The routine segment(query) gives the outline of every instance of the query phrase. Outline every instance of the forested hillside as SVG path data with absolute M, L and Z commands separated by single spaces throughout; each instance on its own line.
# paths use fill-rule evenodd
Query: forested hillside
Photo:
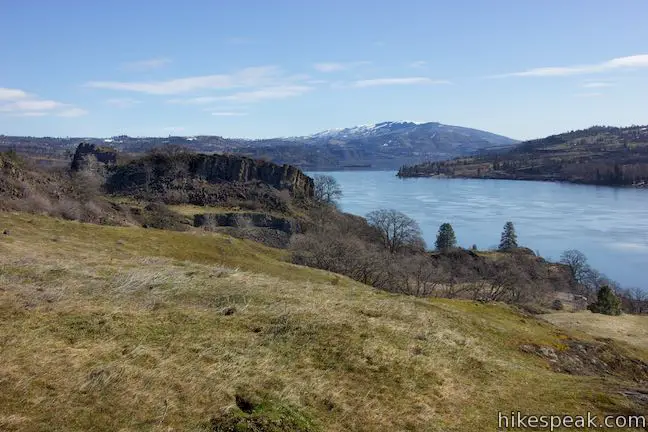
M 516 146 L 509 151 L 487 153 L 479 156 L 459 158 L 448 161 L 431 162 L 400 168 L 398 175 L 402 177 L 442 176 L 478 178 L 565 181 L 579 183 L 620 186 L 645 186 L 648 181 L 648 126 L 635 126 L 623 128 L 597 127 L 555 135 L 542 139 L 528 141 Z

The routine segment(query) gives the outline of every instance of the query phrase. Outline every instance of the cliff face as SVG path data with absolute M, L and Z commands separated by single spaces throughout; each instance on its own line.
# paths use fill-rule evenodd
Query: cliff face
M 113 165 L 116 164 L 117 158 L 117 152 L 115 149 L 108 147 L 102 147 L 87 143 L 80 143 L 75 152 L 71 166 L 72 171 L 76 171 L 81 170 L 84 166 L 89 157 L 94 157 L 98 162 L 109 165 Z
M 260 181 L 280 190 L 287 189 L 296 195 L 312 198 L 314 189 L 313 180 L 296 167 L 289 165 L 279 165 L 264 161 L 233 155 L 212 155 L 199 154 L 190 156 L 189 173 L 194 177 L 203 178 L 209 182 L 231 181 L 236 182 Z
M 156 153 L 114 168 L 108 180 L 107 186 L 110 192 L 137 196 L 150 200 L 161 200 L 169 204 L 188 203 L 199 205 L 232 205 L 252 210 L 261 209 L 281 211 L 287 210 L 287 198 L 291 197 L 301 199 L 311 199 L 315 193 L 313 180 L 296 167 L 271 163 L 234 155 L 210 155 L 181 152 L 174 154 Z

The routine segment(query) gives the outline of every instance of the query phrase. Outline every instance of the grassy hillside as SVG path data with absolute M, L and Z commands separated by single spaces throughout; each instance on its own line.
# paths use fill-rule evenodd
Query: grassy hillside
M 284 263 L 284 252 L 216 234 L 91 225 L 19 213 L 0 213 L 0 252 L 0 430 L 14 431 L 65 430 L 148 430 L 233 430 L 233 423 L 246 423 L 260 430 L 391 431 L 471 431 L 496 429 L 497 410 L 542 413 L 598 413 L 615 414 L 647 411 L 640 401 L 620 393 L 642 386 L 648 378 L 640 369 L 648 359 L 647 347 L 597 341 L 583 333 L 573 334 L 504 305 L 409 297 L 377 291 L 338 275 Z M 564 359 L 577 359 L 573 346 L 598 346 L 610 359 L 610 370 L 603 374 L 561 366 Z M 540 352 L 556 352 L 557 363 L 548 361 Z
M 548 321 L 562 327 L 580 331 L 594 336 L 617 339 L 644 349 L 648 349 L 648 316 L 644 315 L 624 315 L 617 317 L 599 314 L 594 314 L 588 311 L 583 311 L 576 313 L 563 312 L 559 313 L 554 313 L 543 316 Z
M 402 167 L 398 175 L 402 177 L 441 176 L 479 178 L 567 181 L 578 183 L 621 186 L 626 185 L 645 186 L 648 182 L 648 127 L 635 126 L 627 128 L 597 127 L 556 135 L 541 139 L 524 142 L 514 147 L 510 150 L 441 162 L 432 162 L 411 166 Z

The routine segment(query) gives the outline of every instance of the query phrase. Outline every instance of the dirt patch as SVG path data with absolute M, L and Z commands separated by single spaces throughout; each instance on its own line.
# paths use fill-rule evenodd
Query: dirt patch
M 631 357 L 624 352 L 611 339 L 604 339 L 594 342 L 585 342 L 567 338 L 560 347 L 526 344 L 519 347 L 523 352 L 535 354 L 547 360 L 554 371 L 576 375 L 597 376 L 612 375 L 631 381 L 648 384 L 648 363 Z

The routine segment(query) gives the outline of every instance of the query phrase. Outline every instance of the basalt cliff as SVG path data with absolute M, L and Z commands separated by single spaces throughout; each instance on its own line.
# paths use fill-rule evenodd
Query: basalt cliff
M 223 154 L 198 154 L 187 152 L 180 152 L 175 154 L 155 153 L 115 167 L 112 170 L 107 182 L 108 191 L 113 193 L 131 195 L 149 199 L 157 199 L 170 204 L 187 203 L 199 205 L 216 205 L 231 204 L 235 201 L 247 207 L 259 207 L 272 210 L 282 210 L 282 198 L 288 196 L 298 199 L 308 199 L 313 197 L 314 191 L 313 180 L 296 167 L 289 165 L 279 165 L 269 162 L 240 156 Z

